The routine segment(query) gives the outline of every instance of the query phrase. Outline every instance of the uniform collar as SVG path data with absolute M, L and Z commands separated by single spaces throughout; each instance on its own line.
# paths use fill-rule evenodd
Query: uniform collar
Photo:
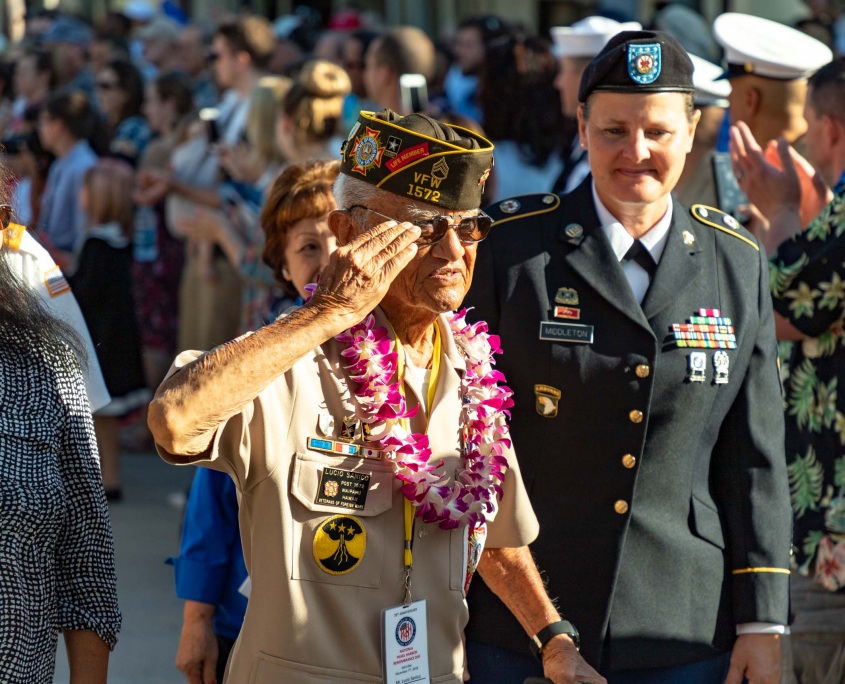
M 599 221 L 604 232 L 618 261 L 621 261 L 633 244 L 634 239 L 623 226 L 610 212 L 601 201 L 598 195 L 593 181 L 591 186 L 594 203 Z M 672 222 L 673 210 L 673 203 L 670 199 L 665 213 L 661 218 L 640 240 L 643 245 L 649 252 L 655 263 L 659 263 L 667 242 L 669 230 Z

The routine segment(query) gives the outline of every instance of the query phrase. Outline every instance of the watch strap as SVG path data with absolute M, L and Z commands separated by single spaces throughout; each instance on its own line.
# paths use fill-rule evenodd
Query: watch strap
M 570 637 L 575 645 L 576 649 L 580 649 L 580 643 L 579 632 L 572 623 L 567 620 L 559 620 L 548 625 L 536 634 L 532 636 L 529 642 L 529 647 L 536 658 L 542 662 L 542 650 L 551 639 L 558 635 L 564 634 Z

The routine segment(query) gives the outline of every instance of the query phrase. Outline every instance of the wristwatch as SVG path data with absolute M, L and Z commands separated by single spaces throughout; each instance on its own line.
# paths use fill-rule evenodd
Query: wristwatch
M 549 641 L 555 636 L 564 634 L 570 637 L 574 644 L 577 650 L 580 650 L 580 636 L 578 630 L 572 623 L 567 620 L 559 620 L 548 625 L 532 637 L 529 642 L 529 647 L 536 658 L 542 662 L 542 650 Z

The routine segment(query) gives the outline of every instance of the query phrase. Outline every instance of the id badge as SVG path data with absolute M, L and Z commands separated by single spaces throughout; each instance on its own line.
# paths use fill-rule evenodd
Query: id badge
M 383 611 L 383 667 L 385 684 L 413 684 L 419 682 L 428 684 L 430 680 L 429 667 L 427 623 L 427 601 L 423 599 L 408 604 L 392 607 Z

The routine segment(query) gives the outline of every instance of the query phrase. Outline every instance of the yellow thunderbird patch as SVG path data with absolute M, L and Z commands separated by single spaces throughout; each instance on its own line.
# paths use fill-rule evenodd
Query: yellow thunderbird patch
M 542 384 L 537 384 L 534 386 L 536 398 L 535 408 L 538 414 L 546 418 L 552 418 L 557 417 L 559 401 L 561 397 L 561 391 L 553 387 Z
M 360 519 L 349 515 L 335 515 L 325 520 L 316 530 L 313 545 L 313 556 L 320 569 L 329 574 L 336 575 L 346 574 L 354 570 L 363 558 L 366 551 L 366 531 Z

